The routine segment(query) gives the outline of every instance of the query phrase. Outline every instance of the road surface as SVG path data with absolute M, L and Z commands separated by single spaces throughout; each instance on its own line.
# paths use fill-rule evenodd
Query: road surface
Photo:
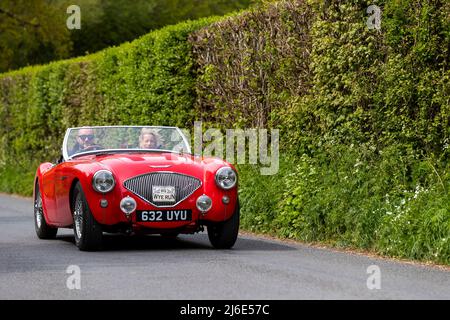
M 109 235 L 105 236 L 105 250 L 101 252 L 81 252 L 75 247 L 72 230 L 58 230 L 57 240 L 40 240 L 35 236 L 32 208 L 32 200 L 0 194 L 0 299 L 188 299 L 198 300 L 209 299 L 254 299 L 258 300 L 299 299 L 450 299 L 450 272 L 439 268 L 416 265 L 311 247 L 253 236 L 240 236 L 233 250 L 218 251 L 211 248 L 206 233 L 180 236 L 177 240 L 164 239 L 158 236 L 132 237 Z M 79 281 L 74 279 L 75 272 L 68 266 L 75 266 L 80 273 Z

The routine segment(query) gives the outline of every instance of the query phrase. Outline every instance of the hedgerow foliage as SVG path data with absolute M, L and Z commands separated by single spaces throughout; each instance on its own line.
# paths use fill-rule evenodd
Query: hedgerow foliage
M 370 30 L 365 26 L 366 9 L 370 3 L 359 1 L 333 1 L 329 7 L 313 5 L 318 15 L 312 30 L 313 43 L 311 57 L 312 73 L 310 94 L 293 99 L 289 111 L 284 114 L 288 130 L 286 138 L 290 145 L 299 146 L 292 151 L 300 157 L 300 162 L 286 179 L 288 185 L 284 200 L 279 205 L 280 214 L 273 222 L 286 235 L 307 240 L 322 240 L 365 248 L 374 248 L 384 253 L 406 257 L 441 261 L 446 263 L 450 261 L 449 151 L 448 144 L 450 135 L 449 70 L 449 6 L 442 3 L 417 1 L 379 2 L 383 15 L 381 32 Z
M 197 86 L 197 108 L 208 121 L 228 127 L 235 125 L 268 126 L 281 129 L 283 156 L 278 176 L 262 177 L 256 174 L 257 169 L 250 166 L 241 166 L 241 199 L 243 211 L 243 224 L 246 228 L 303 240 L 328 242 L 340 246 L 352 246 L 398 256 L 450 263 L 449 153 L 450 123 L 449 81 L 450 7 L 447 2 L 405 0 L 401 1 L 304 1 L 283 2 L 220 22 L 193 35 L 195 57 L 201 71 Z M 367 8 L 374 3 L 382 9 L 381 30 L 369 29 Z
M 286 100 L 293 96 L 303 95 L 308 90 L 310 63 L 309 55 L 311 48 L 310 30 L 313 19 L 311 8 L 302 1 L 291 1 L 272 4 L 220 21 L 209 27 L 194 33 L 191 37 L 194 55 L 199 66 L 199 77 L 197 83 L 197 111 L 205 121 L 211 120 L 215 123 L 220 122 L 226 127 L 264 127 L 277 125 L 277 112 L 285 106 Z
M 87 125 L 126 124 L 169 125 L 184 127 L 189 125 L 194 114 L 193 104 L 195 99 L 194 90 L 195 79 L 192 66 L 191 49 L 187 37 L 193 31 L 211 23 L 215 18 L 209 18 L 168 27 L 151 33 L 135 41 L 82 58 L 53 63 L 40 67 L 33 67 L 5 74 L 0 77 L 0 116 L 2 124 L 0 131 L 1 142 L 0 173 L 1 179 L 0 186 L 3 191 L 30 194 L 33 186 L 32 177 L 39 162 L 52 161 L 58 158 L 65 131 L 68 127 Z
M 227 18 L 186 23 L 152 33 L 138 40 L 79 60 L 65 61 L 3 75 L 0 79 L 0 116 L 4 124 L 0 129 L 1 144 L 0 188 L 5 191 L 27 193 L 31 190 L 32 172 L 37 162 L 57 156 L 64 129 L 72 125 L 117 124 L 164 124 L 191 127 L 193 120 L 202 119 L 215 126 L 224 128 L 245 126 L 277 128 L 281 134 L 280 172 L 273 176 L 261 176 L 257 167 L 247 165 L 239 166 L 242 221 L 245 228 L 292 238 L 374 250 L 389 255 L 450 263 L 450 73 L 449 69 L 450 27 L 450 4 L 445 1 L 402 0 L 398 1 L 347 1 L 291 0 L 262 6 Z M 369 29 L 367 8 L 374 3 L 382 9 L 381 30 Z

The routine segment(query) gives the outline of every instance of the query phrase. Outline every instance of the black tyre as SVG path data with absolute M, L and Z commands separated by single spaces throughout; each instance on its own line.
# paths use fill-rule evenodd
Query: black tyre
M 59 228 L 52 227 L 47 224 L 43 211 L 42 198 L 41 193 L 39 187 L 39 183 L 36 183 L 35 191 L 34 204 L 34 216 L 35 228 L 38 238 L 43 239 L 55 239 L 58 229 Z
M 76 246 L 82 251 L 93 251 L 100 250 L 102 246 L 102 242 L 103 234 L 101 225 L 94 218 L 90 210 L 80 183 L 78 182 L 74 189 L 72 200 L 72 205 L 71 205 L 74 223 L 73 225 L 75 241 Z
M 240 211 L 239 202 L 237 202 L 236 208 L 234 213 L 232 217 L 228 220 L 224 222 L 211 224 L 207 226 L 208 236 L 210 241 L 213 247 L 217 249 L 230 249 L 235 243 L 237 239 L 239 230 L 240 215 Z

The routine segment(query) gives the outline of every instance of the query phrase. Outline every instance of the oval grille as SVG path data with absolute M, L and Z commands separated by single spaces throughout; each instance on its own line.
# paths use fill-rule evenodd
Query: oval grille
M 173 207 L 193 194 L 202 184 L 200 180 L 194 177 L 182 174 L 169 172 L 155 172 L 134 177 L 129 179 L 124 182 L 124 187 L 142 199 L 157 207 Z M 170 186 L 175 187 L 175 203 L 171 202 L 158 202 L 156 203 L 152 201 L 153 186 Z

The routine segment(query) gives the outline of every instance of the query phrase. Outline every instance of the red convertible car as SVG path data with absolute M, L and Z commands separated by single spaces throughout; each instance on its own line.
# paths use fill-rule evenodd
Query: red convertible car
M 62 158 L 55 163 L 43 163 L 38 167 L 34 184 L 34 204 L 35 226 L 37 236 L 42 239 L 55 238 L 58 228 L 73 228 L 76 246 L 81 250 L 97 250 L 101 248 L 103 233 L 148 234 L 159 234 L 169 237 L 200 232 L 206 225 L 209 239 L 213 247 L 222 249 L 231 248 L 237 239 L 239 226 L 240 212 L 237 190 L 237 172 L 232 165 L 220 159 L 192 155 L 189 141 L 180 129 L 172 127 L 109 126 L 72 128 L 67 130 L 62 147 Z

